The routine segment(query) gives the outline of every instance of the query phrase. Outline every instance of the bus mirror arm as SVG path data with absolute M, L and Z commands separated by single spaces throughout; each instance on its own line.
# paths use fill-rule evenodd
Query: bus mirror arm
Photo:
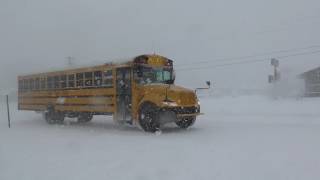
M 207 87 L 196 88 L 195 91 L 196 94 L 198 90 L 207 90 L 211 89 L 211 82 L 210 81 L 206 81 L 206 83 Z

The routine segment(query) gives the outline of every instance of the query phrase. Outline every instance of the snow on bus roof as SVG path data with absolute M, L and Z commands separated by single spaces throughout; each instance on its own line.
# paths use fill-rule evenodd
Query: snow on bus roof
M 111 66 L 116 65 L 127 64 L 131 62 L 135 58 L 120 58 L 110 61 L 94 61 L 90 63 L 84 63 L 68 66 L 61 68 L 52 68 L 52 67 L 44 69 L 40 71 L 35 72 L 31 72 L 20 75 L 21 76 L 30 76 L 43 74 L 52 73 L 57 73 L 63 71 L 70 71 L 74 70 L 75 71 L 88 68 L 96 68 L 100 66 L 106 65 L 110 65 Z
M 83 63 L 75 65 L 69 66 L 67 66 L 63 68 L 55 68 L 45 69 L 38 72 L 33 72 L 20 75 L 19 77 L 28 76 L 32 76 L 45 74 L 52 73 L 58 73 L 64 71 L 77 71 L 83 69 L 92 68 L 96 68 L 100 66 L 107 65 L 113 66 L 116 65 L 125 65 L 130 63 L 134 61 L 136 58 L 144 56 L 151 57 L 156 57 L 167 58 L 163 56 L 155 54 L 143 54 L 134 57 L 126 58 L 116 58 L 111 61 L 95 61 L 88 63 Z

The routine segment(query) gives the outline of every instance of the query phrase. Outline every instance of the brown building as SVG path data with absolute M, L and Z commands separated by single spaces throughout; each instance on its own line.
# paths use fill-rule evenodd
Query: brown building
M 302 74 L 301 73 L 301 77 L 304 79 L 305 85 L 305 96 L 313 97 L 318 96 L 320 96 L 320 67 L 313 69 Z

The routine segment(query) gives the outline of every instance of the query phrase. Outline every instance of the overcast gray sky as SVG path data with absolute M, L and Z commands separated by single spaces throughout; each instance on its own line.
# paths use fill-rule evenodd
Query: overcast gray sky
M 216 65 L 259 59 L 320 51 L 320 1 L 316 0 L 202 0 L 195 1 L 177 0 L 67 0 L 0 0 L 0 87 L 15 87 L 16 75 L 38 71 L 46 71 L 52 69 L 63 68 L 66 64 L 66 56 L 74 56 L 77 64 L 87 64 L 108 61 L 115 59 L 131 57 L 141 54 L 155 52 L 175 60 L 176 69 L 196 67 L 202 67 L 196 70 L 177 70 L 177 83 L 191 87 L 195 87 L 201 85 L 203 81 L 208 80 L 215 82 L 216 86 L 223 87 L 257 88 L 265 86 L 268 73 L 272 71 L 268 60 L 260 62 L 229 66 L 216 67 Z M 298 73 L 316 66 L 320 66 L 320 53 L 281 59 L 281 67 L 284 72 Z M 288 50 L 282 53 L 271 53 L 269 52 Z M 255 56 L 250 58 L 239 58 L 244 56 Z M 197 64 L 203 61 L 207 63 Z

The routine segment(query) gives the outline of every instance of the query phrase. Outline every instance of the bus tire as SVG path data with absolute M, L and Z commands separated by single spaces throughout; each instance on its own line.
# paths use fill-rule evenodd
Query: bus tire
M 158 120 L 158 108 L 154 105 L 150 103 L 147 103 L 142 106 L 141 107 L 139 113 L 139 123 L 142 129 L 146 132 L 155 132 L 159 130 L 160 130 L 160 124 Z
M 194 116 L 190 116 L 192 117 L 184 117 L 178 121 L 176 123 L 177 126 L 183 129 L 187 129 L 188 128 L 194 124 L 196 120 L 196 117 Z
M 50 110 L 44 113 L 44 115 L 45 119 L 48 124 L 63 124 L 65 116 L 64 113 L 60 112 L 55 112 Z
M 62 112 L 55 112 L 55 123 L 58 124 L 63 124 L 65 118 L 65 114 Z
M 53 113 L 49 111 L 44 113 L 44 117 L 47 123 L 50 124 L 55 124 L 55 121 L 53 117 Z
M 89 122 L 93 119 L 93 115 L 90 113 L 80 113 L 78 117 L 78 122 L 80 123 L 84 123 Z

